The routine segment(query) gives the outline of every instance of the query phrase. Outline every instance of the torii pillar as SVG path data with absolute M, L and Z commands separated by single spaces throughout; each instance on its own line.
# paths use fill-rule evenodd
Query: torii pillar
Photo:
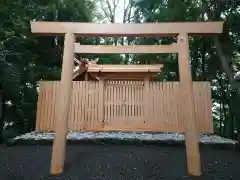
M 57 96 L 57 100 L 55 112 L 55 131 L 56 135 L 53 142 L 52 156 L 51 165 L 51 174 L 59 174 L 63 172 L 64 164 L 65 160 L 66 142 L 66 138 L 68 131 L 68 122 L 70 106 L 71 95 L 72 87 L 72 76 L 74 64 L 74 52 L 75 34 L 71 33 L 66 33 L 65 35 L 64 46 L 63 58 L 61 78 L 60 85 Z
M 185 128 L 185 141 L 186 149 L 187 163 L 188 173 L 194 176 L 200 176 L 201 174 L 201 165 L 199 147 L 199 135 L 197 126 L 197 122 L 195 110 L 195 106 L 193 88 L 193 84 L 191 72 L 189 53 L 189 41 L 188 34 L 186 33 L 180 33 L 177 38 L 177 42 L 179 49 L 178 55 L 179 73 L 180 78 L 181 100 L 181 108 L 182 113 L 181 114 L 184 122 Z

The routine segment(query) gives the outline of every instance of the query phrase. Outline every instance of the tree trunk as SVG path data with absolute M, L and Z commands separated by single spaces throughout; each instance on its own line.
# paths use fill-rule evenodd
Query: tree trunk
M 219 130 L 219 135 L 222 136 L 222 128 L 223 114 L 222 112 L 223 108 L 223 103 L 221 97 L 220 98 L 220 116 L 219 125 L 220 123 Z
M 229 81 L 233 88 L 235 88 L 237 91 L 239 97 L 240 95 L 240 84 L 234 80 L 233 73 L 228 63 L 229 61 L 225 55 L 224 54 L 222 50 L 222 48 L 218 38 L 216 36 L 214 39 L 214 43 L 216 47 L 217 53 L 219 57 L 221 62 L 222 68 L 225 72 L 229 80 Z
M 221 79 L 218 79 L 218 81 L 220 88 L 221 94 L 221 98 L 223 106 L 224 120 L 224 124 L 223 131 L 222 135 L 226 137 L 228 137 L 229 127 L 229 120 L 230 118 L 228 117 L 232 115 L 230 114 L 229 113 L 230 112 L 228 108 L 228 113 L 227 112 L 226 105 L 229 105 L 230 106 L 228 102 L 228 99 L 225 91 L 224 90 L 223 83 Z
M 231 137 L 229 138 L 234 139 L 234 118 L 232 108 L 230 104 L 230 101 L 228 105 L 229 107 L 228 111 L 229 109 L 229 117 L 228 115 L 229 119 L 229 121 L 228 132 L 227 130 L 228 137 Z
M 226 129 L 227 126 L 227 122 L 228 124 L 227 119 L 228 119 L 227 116 L 226 110 L 225 103 L 223 103 L 223 111 L 224 119 L 224 123 L 222 135 L 223 136 L 225 137 L 226 135 L 227 127 Z

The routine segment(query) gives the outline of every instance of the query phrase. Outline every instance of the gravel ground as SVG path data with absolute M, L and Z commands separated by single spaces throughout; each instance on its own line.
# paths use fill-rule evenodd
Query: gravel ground
M 180 141 L 184 140 L 184 135 L 180 133 L 134 133 L 114 132 L 69 132 L 67 138 L 70 140 L 92 139 L 105 139 L 112 138 L 110 139 L 131 140 L 136 139 L 141 140 L 171 140 Z M 33 140 L 52 140 L 54 137 L 54 133 L 40 133 L 32 132 L 30 133 L 24 134 L 20 136 L 13 138 L 16 140 L 26 139 Z M 200 138 L 199 141 L 203 143 L 228 143 L 233 144 L 237 142 L 235 141 L 218 136 L 209 134 L 200 134 Z
M 165 147 L 143 146 L 124 146 L 102 145 L 82 145 L 80 146 L 67 146 L 66 168 L 63 174 L 54 177 L 49 174 L 51 155 L 51 146 L 27 146 L 5 147 L 0 147 L 0 179 L 7 180 L 81 180 L 165 180 L 175 180 L 194 179 L 187 176 L 185 150 L 185 148 L 179 147 Z M 239 163 L 240 157 L 240 153 L 236 151 L 217 150 L 206 148 L 201 148 L 201 155 L 203 171 L 203 175 L 196 179 L 209 180 L 239 180 L 240 178 Z

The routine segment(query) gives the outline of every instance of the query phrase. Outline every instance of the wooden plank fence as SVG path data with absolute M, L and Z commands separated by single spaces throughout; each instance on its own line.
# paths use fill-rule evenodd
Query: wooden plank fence
M 145 131 L 162 132 L 184 132 L 184 121 L 188 121 L 188 119 L 181 119 L 181 109 L 184 105 L 184 101 L 181 105 L 181 101 L 180 82 L 174 82 L 124 81 L 101 81 L 97 82 L 93 81 L 74 81 L 73 85 L 70 109 L 69 123 L 68 126 L 69 131 L 128 131 L 141 132 Z M 54 122 L 56 96 L 60 81 L 40 81 L 40 91 L 38 101 L 38 106 L 36 126 L 36 131 L 47 132 L 54 131 L 55 127 Z M 194 90 L 195 110 L 199 132 L 213 132 L 212 112 L 212 108 L 210 84 L 207 82 L 193 82 Z

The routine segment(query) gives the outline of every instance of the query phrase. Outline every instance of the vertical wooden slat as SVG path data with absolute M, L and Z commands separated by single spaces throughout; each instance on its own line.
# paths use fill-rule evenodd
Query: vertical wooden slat
M 169 86 L 169 82 L 165 82 L 165 86 L 166 84 L 165 89 L 165 96 L 166 100 L 165 98 L 166 102 L 165 106 L 166 108 L 166 114 L 167 120 L 166 124 L 169 125 L 171 124 L 170 110 L 171 106 L 169 99 L 169 89 L 170 91 Z
M 184 127 L 184 117 L 182 115 L 182 111 L 181 113 L 182 109 L 181 104 L 182 103 L 181 98 L 178 97 L 181 97 L 181 92 L 180 83 L 178 83 L 177 87 L 178 87 L 176 100 L 177 104 L 177 108 L 178 112 L 177 111 L 178 117 L 179 126 L 182 130 L 183 132 L 185 128 Z
M 95 94 L 96 88 L 95 83 L 96 82 L 92 81 L 92 89 L 93 87 L 92 92 L 93 90 L 92 94 L 93 92 L 92 101 L 92 117 L 91 121 L 92 125 L 92 130 L 94 130 L 95 126 L 95 122 L 98 122 L 96 121 L 95 120 L 95 104 L 98 102 L 96 101 L 98 98 L 96 92 Z
M 108 101 L 107 97 L 108 95 L 108 81 L 106 81 L 106 84 L 104 88 L 104 125 L 106 125 L 108 118 L 107 120 L 107 115 Z
M 149 85 L 150 83 L 148 78 L 144 79 L 144 120 L 146 125 L 148 126 L 149 122 L 151 118 L 150 116 L 151 106 L 149 100 L 150 95 L 151 97 L 149 90 Z
M 42 103 L 43 101 L 42 113 L 43 117 L 42 115 L 43 119 L 43 130 L 47 132 L 47 127 L 46 129 L 47 125 L 47 120 L 46 122 L 47 116 L 46 108 L 47 100 L 47 96 L 46 98 L 47 94 L 47 82 L 45 82 L 44 87 L 43 95 L 43 99 Z
M 41 87 L 41 98 L 40 102 L 41 100 L 40 114 L 40 118 L 41 122 L 40 123 L 41 131 L 44 131 L 44 117 L 45 119 L 44 114 L 44 109 L 45 95 L 44 97 L 45 89 L 45 84 L 46 83 L 42 82 Z
M 44 131 L 45 131 L 45 115 L 46 115 L 44 110 L 45 108 L 45 97 L 46 91 L 45 84 L 47 83 L 43 82 L 42 85 L 42 95 L 41 106 L 41 110 L 40 108 L 41 112 L 41 123 L 42 121 L 41 126 L 41 130 Z
M 135 100 L 137 104 L 134 109 L 136 116 L 137 116 L 143 121 L 144 120 L 141 116 L 138 110 L 139 107 L 141 107 L 141 102 L 139 98 L 138 99 L 139 95 L 137 95 L 141 93 L 141 88 L 142 88 L 140 83 L 138 81 L 137 86 L 135 86 L 135 92 L 136 92 L 135 96 Z
M 112 100 L 111 95 L 112 97 L 111 93 L 112 95 L 112 86 L 111 88 L 112 84 L 111 86 L 111 81 L 109 81 L 109 86 L 108 99 L 109 103 L 108 106 L 108 123 L 111 124 L 111 110 Z
M 133 102 L 131 106 L 131 111 L 132 115 L 136 118 L 138 118 L 138 116 L 135 110 L 136 108 L 139 104 L 139 103 L 136 98 L 136 95 L 138 92 L 137 93 L 138 89 L 136 89 L 140 86 L 138 84 L 135 80 L 135 83 L 133 87 L 132 85 L 132 96 L 131 94 Z
M 100 83 L 96 82 L 95 83 L 96 89 L 95 93 L 97 96 L 95 107 L 95 118 L 97 122 L 96 127 L 100 130 L 101 125 L 102 125 L 98 115 L 99 113 L 99 107 L 98 109 L 99 105 L 100 101 L 99 103 L 100 98 L 99 91 L 100 93 L 99 89 Z M 102 110 L 102 114 L 103 112 L 105 110 Z M 100 117 L 103 118 L 103 117 L 104 116 Z M 102 106 L 103 108 L 103 103 Z
M 144 82 L 142 82 L 139 88 L 140 90 L 138 93 L 138 100 L 140 103 L 140 105 L 138 107 L 138 111 L 139 115 L 143 118 L 141 119 L 144 119 L 144 116 L 142 112 L 141 111 L 143 108 L 144 110 L 144 100 L 143 102 L 144 94 Z M 150 116 L 150 112 L 149 115 Z M 148 117 L 150 118 L 152 117 Z M 149 108 L 150 110 L 150 107 Z
M 54 85 L 54 89 L 53 87 L 54 93 L 54 101 L 53 99 L 54 103 L 53 112 L 52 127 L 52 131 L 55 131 L 56 127 L 56 108 L 55 108 L 57 101 L 57 95 L 59 91 L 60 82 L 59 81 L 55 81 L 51 83 L 55 84 Z
M 198 130 L 201 129 L 201 125 L 199 125 L 198 121 L 203 120 L 203 124 L 204 122 L 204 121 L 202 117 L 202 116 L 204 113 L 204 111 L 203 112 L 202 114 L 197 113 L 199 112 L 198 110 L 205 110 L 203 109 L 202 105 L 204 104 L 200 101 L 198 100 L 201 100 L 201 94 L 202 88 L 201 83 L 202 82 L 198 83 L 193 82 L 194 86 L 193 85 L 194 99 L 194 103 L 199 105 L 195 106 L 194 110 L 195 110 L 196 121 L 196 125 Z
M 140 120 L 144 120 L 144 119 L 141 114 L 140 111 L 141 106 L 145 105 L 144 104 L 141 100 L 140 98 L 142 91 L 143 87 L 144 88 L 142 84 L 139 83 L 139 86 L 136 87 L 136 92 L 137 90 L 136 96 L 136 100 L 138 104 L 136 107 L 135 111 L 136 111 L 137 116 L 138 116 L 142 119 Z
M 172 96 L 171 100 L 172 102 L 170 103 L 174 104 L 173 114 L 172 119 L 173 117 L 172 123 L 175 124 L 176 129 L 179 129 L 179 123 L 177 113 L 178 115 L 178 111 L 177 107 L 178 109 L 178 104 L 177 100 L 176 96 L 177 97 L 178 88 L 176 82 L 172 82 L 172 92 L 171 90 Z
M 43 97 L 42 102 L 41 112 L 42 122 L 42 127 L 43 131 L 47 131 L 46 130 L 45 126 L 46 128 L 46 122 L 47 124 L 46 119 L 46 114 L 45 109 L 47 101 L 46 96 L 46 88 L 47 82 L 45 82 L 47 81 L 43 82 L 43 86 L 42 99 Z
M 109 98 L 110 102 L 109 111 L 109 123 L 113 123 L 114 120 L 112 114 L 112 107 L 114 102 L 113 101 L 113 83 L 114 82 L 110 81 L 110 91 Z
M 82 97 L 82 110 L 83 114 L 82 125 L 82 130 L 84 131 L 87 129 L 85 129 L 87 121 L 87 115 L 86 111 L 87 107 L 87 97 L 86 86 L 86 82 L 84 81 L 82 81 L 82 90 L 83 88 Z
M 121 110 L 120 103 L 121 105 L 120 98 L 120 81 L 117 81 L 116 93 L 117 101 L 117 116 L 120 117 L 121 115 Z
M 68 121 L 68 130 L 71 129 L 73 129 L 73 124 L 74 116 L 73 118 L 74 113 L 73 108 L 74 104 L 73 106 L 74 100 L 75 88 L 73 83 L 72 85 L 71 98 L 70 96 L 71 100 L 70 103 L 70 107 Z
M 205 106 L 206 108 L 206 104 L 205 102 L 207 101 L 206 98 L 206 94 L 201 93 L 203 92 L 205 88 L 204 84 L 205 85 L 202 81 L 200 84 L 201 89 L 200 87 L 201 90 L 197 93 L 199 93 L 198 99 L 200 99 L 205 98 L 203 102 L 202 100 L 202 103 L 199 104 L 201 104 L 201 108 L 197 108 L 197 106 L 195 106 L 196 110 L 196 115 L 198 118 L 198 129 L 204 130 L 203 129 L 205 128 L 206 124 L 206 111 Z M 198 116 L 199 112 L 200 111 L 205 112 L 203 113 L 199 115 Z M 203 123 L 200 123 L 201 119 L 203 119 Z
M 144 120 L 144 118 L 142 118 L 140 113 L 140 109 L 142 105 L 141 103 L 142 103 L 140 100 L 140 93 L 142 86 L 141 88 L 141 84 L 137 84 L 139 85 L 135 87 L 136 92 L 135 96 L 137 104 L 134 109 L 137 116 L 141 118 L 141 120 Z
M 149 95 L 150 93 L 149 102 L 149 107 L 150 105 L 149 110 L 149 117 L 150 119 L 146 121 L 151 121 L 149 120 L 154 118 L 152 113 L 153 105 L 153 100 L 154 96 L 153 91 L 153 84 L 151 81 L 149 84 Z
M 92 84 L 93 82 L 93 92 L 94 97 L 92 100 L 93 105 L 92 103 L 93 110 L 92 125 L 92 129 L 93 127 L 92 131 L 94 131 L 96 129 L 96 125 L 98 122 L 98 120 L 96 118 L 96 111 L 97 111 L 96 107 L 98 104 L 98 93 L 97 95 L 96 90 L 98 90 L 96 86 L 96 82 L 93 81 Z
M 76 109 L 77 105 L 77 101 L 78 97 L 77 99 L 78 93 L 78 89 L 79 91 L 78 87 L 78 83 L 79 82 L 75 81 L 73 83 L 73 89 L 72 94 L 73 92 L 72 97 L 73 95 L 72 109 L 73 113 L 72 118 L 73 118 L 72 120 L 72 124 L 73 128 L 72 129 L 73 131 L 77 131 L 77 111 Z
M 50 90 L 49 86 L 49 82 L 48 81 L 46 85 L 45 98 L 45 108 L 44 106 L 45 110 L 45 123 L 46 121 L 45 125 L 46 123 L 45 130 L 46 131 L 48 132 L 49 122 L 50 124 L 49 119 L 49 101 L 48 103 L 49 95 L 49 88 Z
M 156 91 L 156 96 L 159 97 L 155 99 L 157 99 L 157 103 L 156 108 L 157 106 L 157 112 L 156 110 L 155 116 L 158 120 L 159 122 L 160 120 L 160 126 L 165 127 L 166 115 L 165 116 L 166 112 L 165 107 L 166 106 L 165 101 L 165 96 L 166 96 L 165 92 L 163 88 L 163 82 L 157 82 L 156 85 L 157 86 Z
M 73 117 L 72 119 L 73 110 L 72 106 L 73 100 L 74 88 L 73 84 L 72 87 L 70 99 L 69 115 L 68 118 L 68 129 L 72 129 L 73 128 L 72 124 L 74 123 L 72 121 Z
M 56 96 L 58 85 L 58 81 L 54 81 L 50 83 L 52 83 L 52 110 L 51 125 L 51 130 L 52 132 L 55 128 L 55 108 L 56 100 Z
M 90 80 L 88 83 L 89 87 L 88 88 L 88 96 L 89 100 L 88 98 L 89 105 L 88 103 L 89 106 L 88 111 L 88 119 L 89 117 L 88 125 L 90 131 L 92 128 L 92 97 L 93 99 L 92 94 L 93 96 L 92 91 L 93 91 L 92 88 L 92 83 Z
M 86 94 L 85 98 L 86 96 L 85 108 L 86 106 L 85 111 L 85 116 L 86 114 L 85 119 L 86 117 L 85 122 L 86 124 L 85 125 L 86 131 L 88 129 L 90 121 L 89 116 L 89 111 L 90 107 L 89 98 L 90 94 L 89 96 L 89 91 L 90 87 L 89 86 L 89 82 L 87 81 L 85 81 L 85 96 Z
M 124 81 L 119 81 L 119 102 L 120 112 L 120 116 L 121 118 L 119 123 L 122 124 L 123 123 L 125 119 L 123 118 L 125 118 L 124 115 L 124 88 L 123 90 L 124 86 L 123 88 L 124 84 Z
M 128 107 L 128 116 L 129 120 L 127 120 L 131 122 L 129 122 L 130 124 L 134 121 L 131 119 L 135 119 L 133 118 L 134 116 L 132 113 L 132 106 L 133 102 L 132 89 L 134 82 L 135 81 L 129 81 L 129 91 L 128 89 L 129 93 L 129 102 L 130 100 Z
M 125 107 L 124 105 L 125 115 L 124 113 L 125 119 L 125 123 L 127 120 L 128 106 L 128 101 L 127 103 L 128 97 L 128 88 L 127 87 L 128 81 L 125 81 L 124 84 L 125 84 L 124 87 L 124 101 Z
M 116 122 L 117 117 L 115 112 L 116 110 L 115 111 L 116 97 L 116 81 L 114 81 L 116 80 L 112 81 L 112 110 L 111 108 L 112 112 L 111 116 L 112 114 L 112 117 L 111 117 L 114 122 Z
M 75 87 L 75 91 L 76 95 L 75 93 L 74 106 L 74 131 L 78 131 L 78 127 L 79 121 L 78 122 L 79 116 L 79 91 L 80 91 L 79 87 L 79 83 L 78 81 L 74 81 Z
M 79 109 L 78 110 L 80 114 L 78 117 L 78 123 L 79 121 L 78 127 L 78 131 L 83 131 L 84 117 L 84 108 L 83 110 L 84 104 L 83 106 L 84 100 L 84 95 L 83 97 L 84 90 L 84 86 L 83 81 L 80 81 L 79 84 L 79 89 L 80 89 L 78 102 L 79 106 Z
M 103 102 L 106 102 L 106 106 L 104 107 L 106 107 L 104 115 L 105 113 L 104 117 L 105 115 L 105 124 L 108 125 L 109 123 L 109 111 L 110 97 L 109 99 L 110 94 L 110 90 L 109 81 L 107 81 L 106 92 L 105 97 L 104 95 L 105 99 L 104 97 L 105 101 Z
M 51 131 L 53 126 L 54 109 L 55 102 L 54 99 L 54 93 L 55 81 L 54 83 L 50 82 L 49 81 L 50 85 L 50 91 L 49 89 L 50 93 L 50 96 L 48 100 L 50 101 L 50 105 L 49 110 L 50 111 L 49 120 L 50 124 L 49 125 L 48 130 Z
M 104 79 L 100 79 L 98 89 L 99 87 L 99 95 L 98 110 L 98 120 L 100 125 L 101 125 L 100 127 L 98 126 L 100 128 L 104 128 Z
M 153 123 L 155 126 L 156 128 L 156 125 L 160 116 L 159 115 L 159 110 L 157 106 L 158 97 L 157 99 L 158 95 L 159 97 L 159 92 L 157 90 L 158 88 L 157 87 L 159 86 L 159 82 L 155 82 L 157 83 L 152 83 L 152 92 L 153 90 L 152 96 L 153 94 L 152 103 L 152 118 L 154 122 Z
M 84 114 L 84 119 L 83 128 L 85 132 L 87 127 L 88 121 L 88 90 L 87 92 L 88 85 L 85 80 L 84 82 L 83 80 L 84 88 L 83 98 L 84 100 L 83 108 Z
M 95 92 L 99 89 L 97 89 L 98 87 L 96 86 L 96 82 L 93 82 L 93 92 L 94 96 L 93 101 L 93 116 L 92 120 L 93 126 L 93 130 L 97 129 L 96 128 L 97 123 L 98 125 L 98 120 L 96 115 L 97 113 L 97 108 L 95 107 L 98 107 L 98 94 Z
M 125 86 L 125 91 L 126 95 L 125 93 L 126 98 L 123 100 L 125 100 L 125 104 L 126 112 L 125 111 L 126 115 L 125 113 L 126 121 L 127 123 L 128 119 L 129 107 L 129 81 L 125 81 L 126 85 Z
M 81 112 L 82 116 L 80 117 L 82 117 L 81 122 L 82 122 L 81 127 L 82 131 L 86 130 L 83 128 L 85 127 L 86 115 L 85 111 L 86 105 L 86 96 L 85 87 L 86 89 L 85 85 L 85 81 L 82 81 L 81 84 L 81 90 L 82 88 L 81 95 Z
M 90 114 L 90 117 L 91 131 L 93 130 L 94 126 L 93 122 L 94 123 L 93 117 L 94 119 L 94 100 L 95 96 L 94 91 L 94 86 L 93 81 L 89 81 L 91 86 L 90 89 L 91 87 L 91 91 L 89 92 L 92 92 L 88 95 L 90 95 L 90 112 L 89 110 Z

